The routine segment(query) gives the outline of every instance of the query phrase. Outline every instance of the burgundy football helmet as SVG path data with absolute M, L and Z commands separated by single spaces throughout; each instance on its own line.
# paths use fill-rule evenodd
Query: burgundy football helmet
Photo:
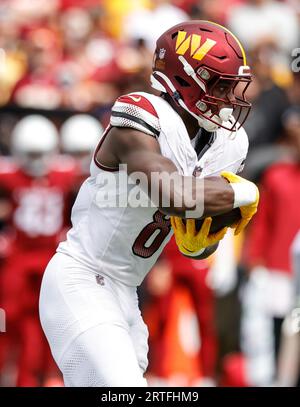
M 245 92 L 251 81 L 250 69 L 247 65 L 245 51 L 237 38 L 226 28 L 213 22 L 198 20 L 184 22 L 169 29 L 157 40 L 153 63 L 151 79 L 152 87 L 170 95 L 176 103 L 198 120 L 200 126 L 209 131 L 213 131 L 220 127 L 234 132 L 243 125 L 249 113 L 251 105 L 246 99 Z

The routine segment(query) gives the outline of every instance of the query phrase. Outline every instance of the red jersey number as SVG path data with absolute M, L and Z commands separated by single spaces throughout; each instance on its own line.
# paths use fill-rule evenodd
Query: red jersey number
M 134 254 L 140 257 L 144 258 L 148 258 L 152 256 L 159 248 L 170 231 L 171 227 L 170 220 L 166 219 L 166 215 L 162 214 L 158 209 L 153 216 L 153 222 L 149 223 L 140 233 L 136 239 L 133 245 L 132 250 Z

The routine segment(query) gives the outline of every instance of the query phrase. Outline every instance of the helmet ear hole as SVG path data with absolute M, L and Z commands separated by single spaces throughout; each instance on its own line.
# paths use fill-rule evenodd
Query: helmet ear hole
M 176 75 L 175 77 L 174 75 L 174 77 L 180 86 L 185 87 L 189 87 L 191 86 L 185 79 L 181 77 Z

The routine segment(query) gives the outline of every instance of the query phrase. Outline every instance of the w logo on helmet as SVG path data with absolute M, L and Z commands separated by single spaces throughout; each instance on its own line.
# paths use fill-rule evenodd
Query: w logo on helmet
M 201 61 L 210 50 L 216 43 L 216 41 L 210 39 L 206 39 L 206 40 L 201 46 L 201 35 L 195 34 L 189 35 L 186 39 L 187 33 L 184 31 L 179 31 L 177 37 L 175 49 L 176 49 L 176 53 L 180 55 L 184 55 L 190 47 L 190 53 L 191 57 L 200 61 Z

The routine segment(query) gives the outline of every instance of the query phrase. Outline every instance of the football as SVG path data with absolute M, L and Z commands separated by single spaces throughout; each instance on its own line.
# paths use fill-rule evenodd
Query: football
M 224 227 L 233 225 L 233 224 L 241 219 L 240 209 L 239 208 L 235 208 L 230 211 L 230 212 L 212 217 L 212 222 L 210 230 L 211 233 L 215 233 L 220 230 Z M 196 220 L 196 227 L 199 231 L 201 227 L 204 220 L 205 219 L 200 219 Z

